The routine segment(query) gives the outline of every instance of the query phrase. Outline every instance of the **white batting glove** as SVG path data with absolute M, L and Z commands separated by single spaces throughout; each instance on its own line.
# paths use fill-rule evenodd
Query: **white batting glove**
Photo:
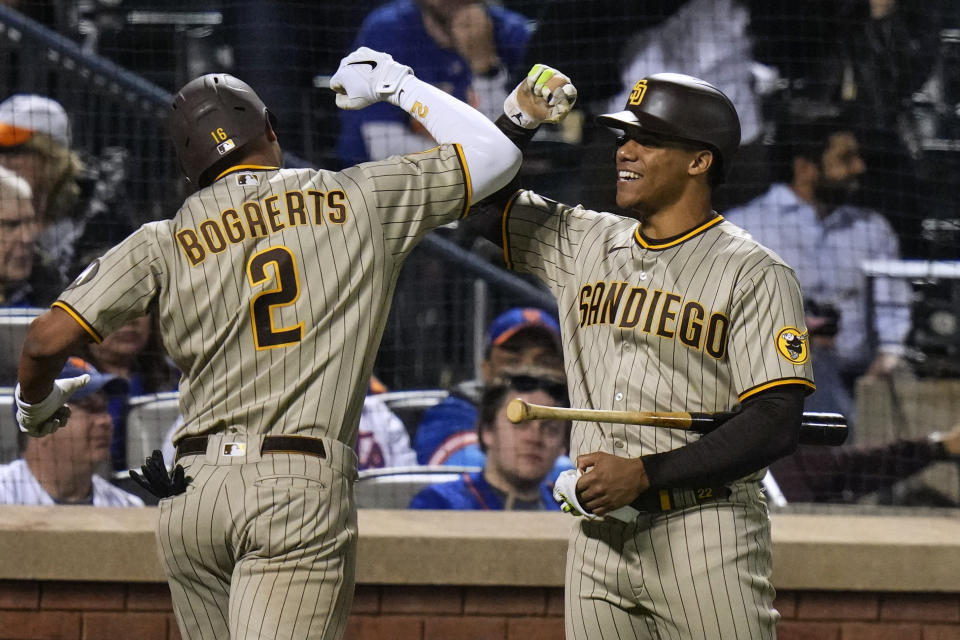
M 544 122 L 557 123 L 563 120 L 572 109 L 577 99 L 577 90 L 569 78 L 557 70 L 542 64 L 536 64 L 531 69 L 526 78 L 517 85 L 504 101 L 504 113 L 514 122 L 524 128 L 532 129 Z
M 562 512 L 569 513 L 575 516 L 582 516 L 589 520 L 599 520 L 605 517 L 619 520 L 626 523 L 633 522 L 639 514 L 638 510 L 628 505 L 614 510 L 603 516 L 599 516 L 587 511 L 578 501 L 576 493 L 576 484 L 582 473 L 579 469 L 570 469 L 559 474 L 554 486 L 553 497 L 560 504 Z
M 70 414 L 69 408 L 65 406 L 65 402 L 78 390 L 90 382 L 91 377 L 87 374 L 75 377 L 58 379 L 54 381 L 53 388 L 48 396 L 38 403 L 27 403 L 21 399 L 19 382 L 16 387 L 14 396 L 17 407 L 16 418 L 21 431 L 35 437 L 45 436 L 65 425 Z
M 412 68 L 398 63 L 388 54 L 376 51 L 366 47 L 361 47 L 342 59 L 339 68 L 330 81 L 330 87 L 337 93 L 336 103 L 339 108 L 349 110 L 360 109 L 383 100 L 387 100 L 396 105 L 396 94 L 405 80 L 413 75 Z

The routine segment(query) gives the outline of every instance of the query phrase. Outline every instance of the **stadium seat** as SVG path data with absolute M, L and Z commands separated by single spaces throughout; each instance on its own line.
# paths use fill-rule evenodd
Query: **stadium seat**
M 405 509 L 414 495 L 424 488 L 433 484 L 457 480 L 462 474 L 479 471 L 480 467 L 437 466 L 414 466 L 364 470 L 359 473 L 359 478 L 355 486 L 356 501 L 358 508 Z
M 178 392 L 173 391 L 131 398 L 129 412 L 127 418 L 126 449 L 126 459 L 131 466 L 138 469 L 141 462 L 151 454 L 154 449 L 161 449 L 169 429 L 179 416 Z
M 8 463 L 18 457 L 17 436 L 19 430 L 16 424 L 13 407 L 13 387 L 0 387 L 0 464 Z
M 446 390 L 438 389 L 395 391 L 378 394 L 377 397 L 383 400 L 387 407 L 403 421 L 408 433 L 412 439 L 422 416 L 426 410 L 442 401 L 449 395 Z
M 1 308 L 0 313 L 0 386 L 4 387 L 8 386 L 12 387 L 16 384 L 17 368 L 24 337 L 30 322 L 44 311 L 44 309 L 30 308 Z

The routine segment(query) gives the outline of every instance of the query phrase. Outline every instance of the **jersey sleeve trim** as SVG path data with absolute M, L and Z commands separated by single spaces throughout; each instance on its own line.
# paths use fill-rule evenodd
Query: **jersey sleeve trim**
M 508 226 L 508 220 L 511 209 L 522 192 L 522 190 L 517 190 L 510 198 L 505 206 L 501 216 L 501 222 L 502 244 L 504 255 L 504 259 L 507 269 L 513 270 L 513 265 L 510 253 Z
M 815 384 L 811 381 L 804 378 L 781 378 L 756 386 L 741 393 L 738 397 L 741 402 L 750 397 L 768 389 L 779 386 L 788 385 L 799 385 L 807 387 L 806 395 L 810 395 L 816 388 Z
M 471 206 L 473 197 L 472 188 L 472 181 L 466 159 L 461 146 L 459 143 L 454 143 L 454 148 L 457 154 L 458 159 L 461 165 L 465 183 L 464 203 L 463 210 L 459 216 L 461 219 L 467 217 L 469 210 Z
M 102 342 L 103 338 L 77 311 L 64 302 L 58 300 L 52 304 L 52 308 L 59 308 L 69 314 L 92 338 L 98 344 Z

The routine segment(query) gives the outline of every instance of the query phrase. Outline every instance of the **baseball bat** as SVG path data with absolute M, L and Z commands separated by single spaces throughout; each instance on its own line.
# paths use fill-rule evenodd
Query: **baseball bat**
M 583 409 L 547 406 L 528 403 L 516 397 L 507 404 L 507 418 L 514 423 L 537 419 L 576 420 L 661 427 L 690 430 L 700 433 L 707 433 L 738 414 L 734 412 L 705 413 L 693 412 L 655 412 Z M 799 444 L 809 444 L 835 446 L 843 444 L 847 438 L 849 429 L 845 417 L 837 413 L 804 412 L 799 435 Z

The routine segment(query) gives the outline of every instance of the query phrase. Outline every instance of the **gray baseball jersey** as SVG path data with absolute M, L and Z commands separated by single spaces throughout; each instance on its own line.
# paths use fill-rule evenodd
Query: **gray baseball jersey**
M 765 389 L 785 384 L 813 385 L 800 288 L 790 267 L 719 215 L 679 237 L 657 242 L 644 238 L 635 219 L 561 205 L 523 191 L 508 204 L 503 217 L 504 249 L 508 267 L 535 275 L 551 288 L 558 302 L 572 406 L 608 410 L 717 412 L 731 410 L 740 402 Z M 642 517 L 630 526 L 611 521 L 583 522 L 573 532 L 567 559 L 567 638 L 619 637 L 616 632 L 630 629 L 643 638 L 771 638 L 778 615 L 771 604 L 769 522 L 759 483 L 764 470 L 732 484 L 730 497 L 672 509 L 670 492 L 661 492 L 662 513 Z M 597 451 L 629 457 L 669 451 L 700 437 L 696 433 L 661 428 L 574 422 L 570 457 Z
M 192 480 L 186 493 L 161 501 L 159 538 L 183 635 L 188 638 L 337 638 L 342 634 L 352 596 L 357 526 L 352 487 L 357 461 L 352 449 L 365 393 L 403 259 L 427 231 L 465 215 L 470 201 L 469 176 L 460 145 L 443 145 L 427 152 L 360 165 L 338 172 L 247 166 L 232 167 L 208 187 L 190 196 L 173 219 L 147 224 L 92 264 L 55 304 L 72 315 L 96 341 L 131 318 L 152 311 L 158 314 L 165 349 L 183 373 L 179 393 L 184 423 L 173 439 L 210 433 L 206 454 L 181 459 Z M 261 455 L 258 444 L 268 433 L 322 438 L 327 456 L 322 460 L 305 455 Z

